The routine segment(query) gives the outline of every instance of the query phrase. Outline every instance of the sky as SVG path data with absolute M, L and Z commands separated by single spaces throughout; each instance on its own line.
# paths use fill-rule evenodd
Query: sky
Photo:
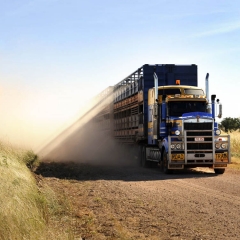
M 238 108 L 240 69 L 240 1 L 210 0 L 121 0 L 90 0 L 86 1 L 78 0 L 0 0 L 0 123 L 0 138 L 6 141 L 15 142 L 34 148 L 43 143 L 63 127 L 71 119 L 78 115 L 91 98 L 109 86 L 114 85 L 145 64 L 198 64 L 198 85 L 204 89 L 206 72 L 210 74 L 209 81 L 210 94 L 216 94 L 223 105 L 223 117 L 240 117 L 240 108 Z

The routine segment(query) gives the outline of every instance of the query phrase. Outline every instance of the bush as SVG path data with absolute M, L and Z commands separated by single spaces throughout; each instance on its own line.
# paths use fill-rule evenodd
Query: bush
M 219 125 L 219 128 L 224 131 L 228 133 L 228 132 L 232 132 L 240 129 L 240 120 L 239 118 L 235 118 L 227 117 L 226 119 L 225 117 Z
M 33 170 L 35 168 L 39 165 L 39 159 L 37 155 L 31 150 L 27 150 L 29 151 L 24 152 L 22 156 L 22 160 L 26 165 L 29 169 Z

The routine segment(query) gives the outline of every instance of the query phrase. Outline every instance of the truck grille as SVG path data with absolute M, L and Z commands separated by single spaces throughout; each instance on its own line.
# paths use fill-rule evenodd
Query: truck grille
M 212 130 L 212 122 L 208 122 L 210 123 L 184 123 L 184 130 L 187 130 L 187 135 L 186 133 L 187 139 L 187 150 L 211 150 L 212 148 L 212 132 L 208 130 Z M 199 143 L 195 141 L 195 137 L 200 137 L 203 136 L 206 143 L 200 142 L 202 143 Z M 190 142 L 195 142 L 193 143 L 188 143 Z
M 200 143 L 202 144 L 198 143 L 187 143 L 187 149 L 190 150 L 208 150 L 212 149 L 212 143 Z
M 206 123 L 184 123 L 184 130 L 212 130 L 212 122 L 208 122 Z

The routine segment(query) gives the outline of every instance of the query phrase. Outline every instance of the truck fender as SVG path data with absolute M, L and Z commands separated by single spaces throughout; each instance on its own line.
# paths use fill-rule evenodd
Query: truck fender
M 161 154 L 160 160 L 162 163 L 163 159 L 163 154 L 165 150 L 167 154 L 168 150 L 168 142 L 167 138 L 165 138 L 161 141 L 161 145 L 160 143 L 159 146 Z
M 163 141 L 162 145 L 164 148 L 166 152 L 167 154 L 168 152 L 168 147 L 169 149 L 168 144 L 168 138 L 164 138 Z
M 165 148 L 166 147 L 162 146 L 161 153 L 160 161 L 163 162 L 163 154 L 165 150 Z

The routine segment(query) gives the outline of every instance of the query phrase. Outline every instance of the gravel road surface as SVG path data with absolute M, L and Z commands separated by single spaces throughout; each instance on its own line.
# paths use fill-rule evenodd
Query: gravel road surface
M 36 171 L 43 181 L 55 191 L 65 196 L 71 204 L 72 217 L 74 224 L 75 239 L 165 239 L 190 239 L 194 240 L 207 239 L 240 239 L 240 172 L 228 168 L 223 175 L 215 175 L 212 170 L 202 168 L 177 172 L 167 176 L 157 168 L 144 169 L 136 166 L 93 166 L 85 164 L 65 163 L 42 163 Z

